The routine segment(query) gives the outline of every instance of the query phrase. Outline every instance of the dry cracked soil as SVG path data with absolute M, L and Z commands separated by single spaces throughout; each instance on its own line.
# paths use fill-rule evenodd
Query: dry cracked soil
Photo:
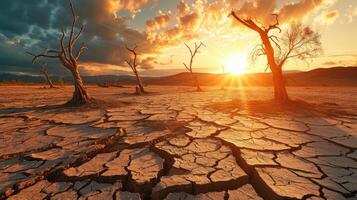
M 209 87 L 203 92 L 190 92 L 191 88 L 177 87 L 148 87 L 152 94 L 141 96 L 129 95 L 133 88 L 107 88 L 89 87 L 89 91 L 94 97 L 108 100 L 128 102 L 119 106 L 98 108 L 68 108 L 51 106 L 60 104 L 70 97 L 72 88 L 44 89 L 39 86 L 0 86 L 0 199 L 22 200 L 53 199 L 163 199 L 171 200 L 186 199 L 214 200 L 225 199 L 233 200 L 240 199 L 334 199 L 357 199 L 357 114 L 357 88 L 288 88 L 292 97 L 327 105 L 342 105 L 346 113 L 316 116 L 296 113 L 281 113 L 267 114 L 248 112 L 242 109 L 222 110 L 212 109 L 210 105 L 221 102 L 228 102 L 234 99 L 259 100 L 271 98 L 271 88 L 254 88 L 222 91 Z

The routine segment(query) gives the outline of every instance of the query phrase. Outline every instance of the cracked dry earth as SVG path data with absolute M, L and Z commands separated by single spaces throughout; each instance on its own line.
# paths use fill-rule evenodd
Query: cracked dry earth
M 242 110 L 220 111 L 209 109 L 207 106 L 217 102 L 223 102 L 238 98 L 242 98 L 242 94 L 253 94 L 245 97 L 255 99 L 270 98 L 271 90 L 259 88 L 245 91 L 219 91 L 213 88 L 201 93 L 191 93 L 188 88 L 153 87 L 154 94 L 141 97 L 125 94 L 125 89 L 107 89 L 91 87 L 90 92 L 98 98 L 115 99 L 132 103 L 118 107 L 101 109 L 97 108 L 85 109 L 39 107 L 45 105 L 55 105 L 63 102 L 70 96 L 71 88 L 48 90 L 32 87 L 0 87 L 0 199 L 149 199 L 227 199 L 231 200 L 240 199 L 357 199 L 357 115 L 336 115 L 320 117 L 307 116 L 300 114 L 276 114 L 272 116 L 246 112 Z M 305 98 L 312 100 L 321 99 L 336 102 L 343 101 L 342 97 L 329 89 L 315 88 L 326 91 L 320 93 L 310 90 L 311 95 Z M 349 102 L 343 102 L 347 109 L 354 110 L 357 90 L 350 89 L 351 98 Z M 293 97 L 304 97 L 307 92 L 303 89 L 289 89 Z

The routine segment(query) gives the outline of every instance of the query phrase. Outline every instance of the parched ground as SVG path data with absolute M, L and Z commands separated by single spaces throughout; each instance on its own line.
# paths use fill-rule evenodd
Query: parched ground
M 304 114 L 274 113 L 266 114 L 251 112 L 241 109 L 221 110 L 211 108 L 213 104 L 239 99 L 243 102 L 250 100 L 265 100 L 271 98 L 271 88 L 255 88 L 223 91 L 213 88 L 205 88 L 205 92 L 190 92 L 191 88 L 177 87 L 147 87 L 151 94 L 143 96 L 130 95 L 134 88 L 107 88 L 89 87 L 89 91 L 94 97 L 113 102 L 121 101 L 120 106 L 100 108 L 59 108 L 54 106 L 65 102 L 71 95 L 72 88 L 44 89 L 39 86 L 0 86 L 0 199 L 146 199 L 227 199 L 231 200 L 240 199 L 357 199 L 357 114 L 357 88 L 289 88 L 289 92 L 293 98 L 299 98 L 309 102 L 338 108 L 348 112 L 312 116 Z

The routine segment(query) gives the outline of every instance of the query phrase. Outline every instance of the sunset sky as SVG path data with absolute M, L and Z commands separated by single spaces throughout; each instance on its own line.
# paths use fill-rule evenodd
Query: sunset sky
M 81 72 L 86 75 L 100 75 L 104 74 L 119 75 L 128 74 L 129 68 L 125 63 L 129 53 L 125 50 L 125 43 L 129 46 L 137 45 L 141 60 L 141 73 L 147 76 L 157 76 L 177 73 L 185 70 L 182 62 L 189 62 L 189 53 L 183 42 L 192 45 L 196 42 L 204 42 L 206 46 L 202 48 L 195 61 L 194 67 L 198 72 L 220 73 L 223 65 L 230 71 L 238 70 L 231 68 L 237 67 L 239 72 L 264 72 L 266 65 L 263 58 L 252 62 L 249 55 L 251 51 L 259 42 L 257 34 L 243 27 L 231 18 L 226 17 L 233 8 L 240 16 L 249 16 L 263 24 L 269 24 L 275 22 L 270 13 L 279 13 L 279 20 L 283 29 L 294 20 L 302 21 L 321 33 L 323 49 L 323 54 L 309 62 L 295 61 L 288 62 L 284 70 L 300 70 L 304 71 L 319 67 L 344 66 L 357 65 L 357 0 L 351 0 L 184 0 L 73 0 L 77 14 L 80 18 L 80 23 L 85 24 L 86 28 L 81 41 L 86 43 L 89 49 L 84 53 L 81 59 Z M 62 0 L 0 0 L 0 73 L 11 73 L 37 75 L 40 67 L 31 65 L 31 56 L 24 54 L 27 50 L 38 54 L 46 47 L 51 48 L 59 48 L 58 41 L 62 27 L 68 27 L 71 21 L 69 10 L 68 1 Z M 56 60 L 42 60 L 47 63 L 51 74 L 62 74 L 66 73 Z

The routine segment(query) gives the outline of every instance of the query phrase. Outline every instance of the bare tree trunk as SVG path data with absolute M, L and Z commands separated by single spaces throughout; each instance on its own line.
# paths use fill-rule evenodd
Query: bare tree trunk
M 197 74 L 194 74 L 193 71 L 190 71 L 191 79 L 194 80 L 193 86 L 196 87 L 196 91 L 202 91 L 201 87 L 200 87 L 198 79 Z
M 195 48 L 193 49 L 185 43 L 185 44 L 188 49 L 190 53 L 191 57 L 189 65 L 187 65 L 184 63 L 183 63 L 186 68 L 190 73 L 191 75 L 191 79 L 194 79 L 195 83 L 194 87 L 198 88 L 195 90 L 198 91 L 202 91 L 200 87 L 197 74 L 193 74 L 193 70 L 192 66 L 193 64 L 194 58 L 198 52 L 202 45 L 203 46 L 205 45 L 201 42 L 198 46 L 196 42 L 195 44 Z
M 281 69 L 277 69 L 272 72 L 273 76 L 274 90 L 274 98 L 276 102 L 280 104 L 284 104 L 288 103 L 289 99 L 286 88 L 286 86 L 283 74 Z
M 71 100 L 66 103 L 67 105 L 71 105 L 75 106 L 82 105 L 89 103 L 93 100 L 92 99 L 88 94 L 85 88 L 81 77 L 79 74 L 78 70 L 73 70 L 72 72 L 71 70 L 74 79 L 74 83 L 75 89 Z
M 141 79 L 138 74 L 138 72 L 135 72 L 136 80 L 137 78 L 137 83 L 141 93 L 146 93 L 143 86 Z
M 33 56 L 32 63 L 34 64 L 38 58 L 50 58 L 59 59 L 63 66 L 71 72 L 74 80 L 74 85 L 75 89 L 73 94 L 72 99 L 67 102 L 66 105 L 74 106 L 78 106 L 86 104 L 94 101 L 94 99 L 90 97 L 84 87 L 83 82 L 78 70 L 78 61 L 80 57 L 83 52 L 87 48 L 84 43 L 83 43 L 74 50 L 74 48 L 84 29 L 83 25 L 76 34 L 76 26 L 79 17 L 76 14 L 71 0 L 69 0 L 70 7 L 71 9 L 71 13 L 73 18 L 70 31 L 70 35 L 68 39 L 68 44 L 65 44 L 67 34 L 66 29 L 62 29 L 62 34 L 60 38 L 60 44 L 61 50 L 53 49 L 45 49 L 43 53 L 37 54 L 33 54 L 29 52 L 27 53 Z
M 286 89 L 285 81 L 282 70 L 282 66 L 277 65 L 275 59 L 273 46 L 272 48 L 269 37 L 264 31 L 263 33 L 260 33 L 261 39 L 264 45 L 268 64 L 272 72 L 273 77 L 274 91 L 274 97 L 275 101 L 279 104 L 284 104 L 288 103 L 289 99 Z
M 135 86 L 135 94 L 139 95 L 143 94 L 142 93 L 139 87 L 137 86 Z
M 55 88 L 55 86 L 54 85 L 49 77 L 48 73 L 45 71 L 42 72 L 46 80 L 46 81 L 50 87 L 51 88 Z
M 202 91 L 201 87 L 200 87 L 198 79 L 198 75 L 196 73 L 195 75 L 195 83 L 197 90 L 198 91 Z
M 126 60 L 126 62 L 131 68 L 136 77 L 137 81 L 136 94 L 141 94 L 146 93 L 144 89 L 144 87 L 142 83 L 141 79 L 137 70 L 138 63 L 137 62 L 137 57 L 138 55 L 136 51 L 137 46 L 136 46 L 132 49 L 131 49 L 126 46 L 127 50 L 133 54 L 134 58 L 129 60 Z

